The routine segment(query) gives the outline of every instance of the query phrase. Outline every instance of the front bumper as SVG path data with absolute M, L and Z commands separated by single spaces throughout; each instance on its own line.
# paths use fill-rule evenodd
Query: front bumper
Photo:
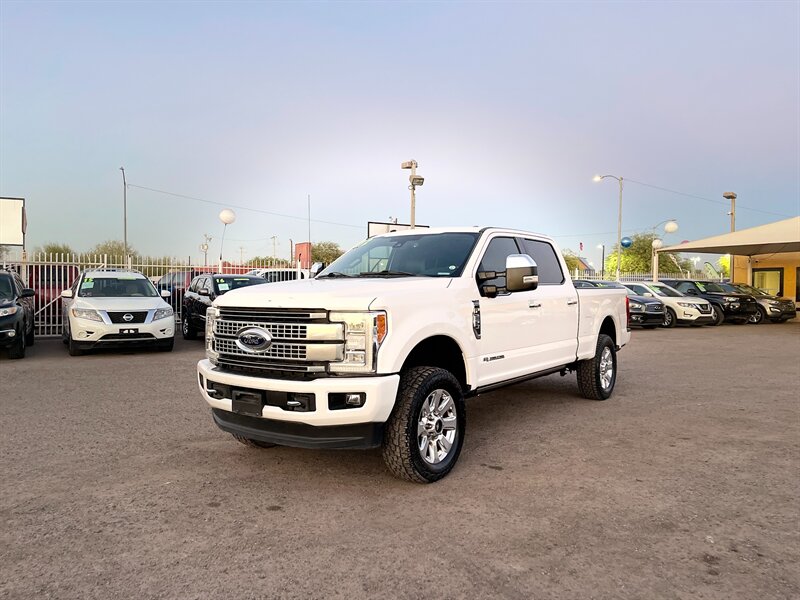
M 653 325 L 663 324 L 664 320 L 664 312 L 657 313 L 643 312 L 630 312 L 630 323 L 632 326 Z
M 400 378 L 398 374 L 364 377 L 330 377 L 311 380 L 282 380 L 234 374 L 220 369 L 206 359 L 197 362 L 198 383 L 202 396 L 213 411 L 215 423 L 223 430 L 268 442 L 301 447 L 371 447 L 380 444 L 383 425 L 388 419 L 394 406 Z M 350 408 L 333 408 L 335 403 L 331 396 L 343 394 L 364 394 L 363 406 Z M 233 395 L 243 394 L 255 400 L 257 408 L 249 407 L 261 415 L 234 413 Z M 291 394 L 301 395 L 311 401 L 301 410 L 289 408 L 284 400 Z
M 167 344 L 175 337 L 175 322 L 174 317 L 165 318 L 149 323 L 111 324 L 83 319 L 70 316 L 70 335 L 79 347 L 86 349 L 102 347 L 126 347 L 130 346 Z
M 723 313 L 726 320 L 737 320 L 748 319 L 756 313 L 758 309 L 757 307 L 757 303 L 753 302 L 752 304 L 748 303 L 746 304 L 732 303 L 723 305 Z
M 22 330 L 21 319 L 20 313 L 18 312 L 13 315 L 8 315 L 0 318 L 0 347 L 5 347 L 13 345 L 16 341 Z
M 774 320 L 784 320 L 796 318 L 796 306 L 793 304 L 783 303 L 779 306 L 771 305 L 762 306 L 766 311 L 767 318 Z

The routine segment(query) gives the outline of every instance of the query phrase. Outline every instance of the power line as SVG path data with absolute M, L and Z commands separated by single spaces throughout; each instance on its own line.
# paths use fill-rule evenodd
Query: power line
M 221 206 L 260 213 L 269 215 L 298 220 L 305 222 L 308 221 L 308 217 L 302 217 L 280 213 L 244 206 L 230 204 L 182 194 L 167 191 L 130 183 L 127 183 L 128 187 L 131 187 L 185 199 Z M 363 229 L 364 226 L 323 220 L 313 219 L 314 222 L 359 229 Z
M 666 192 L 690 198 L 697 199 L 716 204 L 722 205 L 728 207 L 729 203 L 726 201 L 714 199 L 678 191 L 663 187 L 654 185 L 627 178 L 626 177 L 625 181 Z M 776 216 L 789 217 L 793 216 L 782 213 L 779 213 L 745 206 L 737 203 L 737 208 Z

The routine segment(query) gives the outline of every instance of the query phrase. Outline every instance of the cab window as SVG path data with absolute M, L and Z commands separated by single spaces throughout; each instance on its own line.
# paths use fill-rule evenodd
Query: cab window
M 509 255 L 521 253 L 514 239 L 509 237 L 497 237 L 491 240 L 481 260 L 478 270 L 480 272 L 494 271 L 495 272 L 505 272 L 506 266 L 506 260 Z M 497 287 L 499 291 L 506 286 L 506 279 L 504 275 L 488 280 L 478 281 L 479 286 L 483 286 L 488 285 Z

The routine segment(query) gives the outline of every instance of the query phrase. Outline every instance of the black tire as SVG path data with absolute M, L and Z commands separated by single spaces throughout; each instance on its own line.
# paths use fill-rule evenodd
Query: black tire
M 20 359 L 25 358 L 26 350 L 25 335 L 17 335 L 15 341 L 8 349 L 8 355 L 9 359 Z
M 174 337 L 167 342 L 165 343 L 159 343 L 158 348 L 159 351 L 164 352 L 172 352 L 174 347 Z
M 25 344 L 29 347 L 34 345 L 35 341 L 35 324 L 31 322 L 30 327 L 30 332 L 25 334 Z
M 677 320 L 677 316 L 672 308 L 667 307 L 665 311 L 665 315 L 664 320 L 662 327 L 667 328 L 673 328 L 676 324 Z
M 448 370 L 432 367 L 414 367 L 402 374 L 395 405 L 386 426 L 382 448 L 383 459 L 390 472 L 399 478 L 418 483 L 432 483 L 446 476 L 457 462 L 464 441 L 466 413 L 462 389 L 456 378 Z M 447 430 L 454 432 L 454 438 L 443 459 L 435 465 L 424 458 L 418 443 L 418 429 L 424 406 L 427 411 L 433 395 L 438 390 L 445 391 L 452 401 L 452 406 L 448 409 L 456 419 L 454 428 Z M 430 431 L 444 437 L 443 419 Z M 436 443 L 433 452 L 439 447 Z
M 759 324 L 764 323 L 767 319 L 767 315 L 765 310 L 762 306 L 757 306 L 757 312 L 748 319 L 748 323 L 753 324 Z
M 604 334 L 600 334 L 598 338 L 595 356 L 590 359 L 581 360 L 577 364 L 577 379 L 580 392 L 585 398 L 599 401 L 606 400 L 612 395 L 616 380 L 617 368 L 616 348 L 612 339 Z M 612 363 L 612 374 L 610 383 L 604 386 L 601 380 L 601 367 L 602 355 L 607 347 L 610 351 L 610 356 Z
M 252 439 L 237 434 L 231 433 L 232 437 L 239 442 L 249 447 L 258 448 L 271 448 L 276 446 L 277 444 L 270 443 Z
M 724 320 L 724 314 L 722 310 L 716 305 L 712 303 L 711 306 L 711 314 L 713 321 L 708 325 L 713 326 L 718 326 L 722 324 Z
M 70 356 L 80 356 L 84 354 L 85 350 L 78 345 L 72 338 L 70 333 L 67 341 L 68 351 Z
M 197 338 L 197 330 L 191 325 L 190 320 L 190 316 L 187 310 L 182 316 L 181 323 L 182 335 L 185 340 L 193 340 Z

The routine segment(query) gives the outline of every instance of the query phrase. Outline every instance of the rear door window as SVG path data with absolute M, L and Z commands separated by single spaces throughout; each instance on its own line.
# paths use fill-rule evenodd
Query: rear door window
M 527 239 L 521 239 L 524 253 L 530 255 L 537 264 L 538 269 L 539 285 L 559 285 L 564 283 L 565 279 L 561 266 L 554 248 L 551 244 L 543 241 Z

